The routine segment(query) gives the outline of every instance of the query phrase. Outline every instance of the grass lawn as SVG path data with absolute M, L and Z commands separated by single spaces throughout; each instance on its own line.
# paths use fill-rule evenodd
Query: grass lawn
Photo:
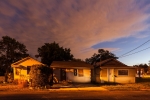
M 115 91 L 117 90 L 121 91 L 119 90 L 124 91 L 131 91 L 144 90 L 150 90 L 150 82 L 142 82 L 140 83 L 127 84 L 123 84 L 111 85 L 102 85 L 101 87 L 105 88 L 111 91 Z
M 111 83 L 113 84 L 108 83 L 102 84 L 72 84 L 71 86 L 75 88 L 81 87 L 79 88 L 94 87 L 102 87 L 111 91 L 133 91 L 146 90 L 150 90 L 150 81 L 146 82 L 145 83 L 145 79 L 143 82 L 143 79 L 139 79 L 137 83 L 127 84 L 117 84 Z M 0 84 L 0 91 L 3 90 L 19 90 L 21 89 L 17 86 L 19 85 L 9 84 Z M 29 89 L 28 87 L 24 89 Z

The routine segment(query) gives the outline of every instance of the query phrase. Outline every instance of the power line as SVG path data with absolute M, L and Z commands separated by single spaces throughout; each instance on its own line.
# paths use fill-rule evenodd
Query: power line
M 124 54 L 120 56 L 119 57 L 119 58 L 126 55 L 127 54 L 139 48 L 150 41 L 150 38 L 149 40 L 145 42 L 139 46 L 135 48 Z
M 139 51 L 126 55 L 119 57 L 120 58 L 128 56 L 141 52 L 145 50 L 150 49 L 150 47 L 143 49 Z

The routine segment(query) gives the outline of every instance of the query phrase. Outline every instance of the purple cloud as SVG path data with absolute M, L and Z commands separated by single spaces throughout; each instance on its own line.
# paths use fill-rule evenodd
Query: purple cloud
M 139 36 L 138 32 L 140 32 L 149 28 L 149 24 L 144 22 L 149 18 L 149 14 L 146 12 L 150 5 L 143 6 L 139 5 L 145 1 L 139 1 L 137 4 L 136 0 L 106 0 L 108 1 L 102 0 L 6 0 L 0 0 L 0 36 L 7 35 L 17 39 L 19 41 L 24 43 L 27 47 L 30 53 L 34 55 L 37 54 L 37 48 L 41 46 L 46 42 L 50 43 L 54 41 L 58 42 L 63 47 L 71 48 L 72 52 L 76 58 L 84 59 L 91 56 L 97 50 L 91 47 L 99 42 L 110 41 L 120 38 L 132 36 Z M 82 50 L 87 48 L 91 49 L 83 53 Z M 118 50 L 118 48 L 110 48 L 108 49 Z

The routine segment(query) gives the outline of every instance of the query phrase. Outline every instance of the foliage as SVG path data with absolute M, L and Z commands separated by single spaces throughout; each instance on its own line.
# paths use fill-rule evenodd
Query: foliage
M 137 65 L 133 65 L 133 67 L 142 68 L 143 68 L 145 73 L 147 73 L 148 69 L 148 65 L 146 64 L 141 64 Z
M 75 61 L 84 62 L 82 59 L 73 58 L 72 61 Z
M 102 84 L 101 83 L 101 87 L 102 87 L 111 91 L 134 91 L 145 90 L 149 90 L 150 88 L 150 78 L 145 79 L 141 78 L 137 78 L 141 80 L 137 82 L 136 80 L 136 83 L 122 84 L 110 85 L 104 84 L 106 83 Z
M 150 60 L 148 63 L 149 67 L 150 65 Z
M 118 59 L 118 57 L 114 56 L 116 55 L 112 53 L 107 50 L 101 49 L 99 49 L 98 52 L 98 54 L 94 53 L 92 57 L 88 58 L 85 59 L 85 62 L 92 64 L 95 62 L 97 62 L 105 60 L 111 58 Z
M 21 59 L 22 58 L 26 57 L 28 56 L 27 51 L 29 50 L 27 50 L 25 45 L 15 40 L 15 39 L 8 36 L 3 36 L 1 41 L 0 39 L 0 69 L 4 74 L 6 71 L 9 72 L 11 71 L 11 64 Z
M 32 65 L 29 73 L 30 77 L 31 80 L 32 78 L 32 82 L 31 86 L 34 87 L 41 87 L 47 85 L 49 82 L 49 80 L 50 68 L 46 66 L 40 65 L 33 65 L 33 67 Z
M 45 43 L 42 47 L 38 48 L 38 52 L 39 54 L 34 56 L 38 57 L 36 58 L 41 57 L 41 62 L 48 65 L 49 67 L 51 65 L 52 61 L 65 61 L 72 60 L 73 59 L 73 55 L 69 52 L 71 52 L 71 50 L 66 48 L 60 47 L 58 43 L 52 42 L 54 43 Z

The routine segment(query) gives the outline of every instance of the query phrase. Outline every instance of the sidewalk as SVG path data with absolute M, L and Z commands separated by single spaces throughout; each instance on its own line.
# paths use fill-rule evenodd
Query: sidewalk
M 71 91 L 69 90 L 80 91 L 109 91 L 107 89 L 100 87 L 87 87 L 83 88 L 62 88 L 54 89 L 50 89 L 48 90 L 57 91 L 64 91 L 68 90 Z
M 60 91 L 61 89 L 61 91 L 65 90 L 69 90 L 70 92 L 70 90 L 83 91 L 81 90 L 85 91 L 83 90 L 90 91 L 108 91 L 108 90 L 99 86 L 98 86 L 91 84 L 69 84 L 65 85 L 61 84 L 55 84 L 51 87 L 52 88 L 48 90 L 53 90 L 58 91 L 56 90 Z

